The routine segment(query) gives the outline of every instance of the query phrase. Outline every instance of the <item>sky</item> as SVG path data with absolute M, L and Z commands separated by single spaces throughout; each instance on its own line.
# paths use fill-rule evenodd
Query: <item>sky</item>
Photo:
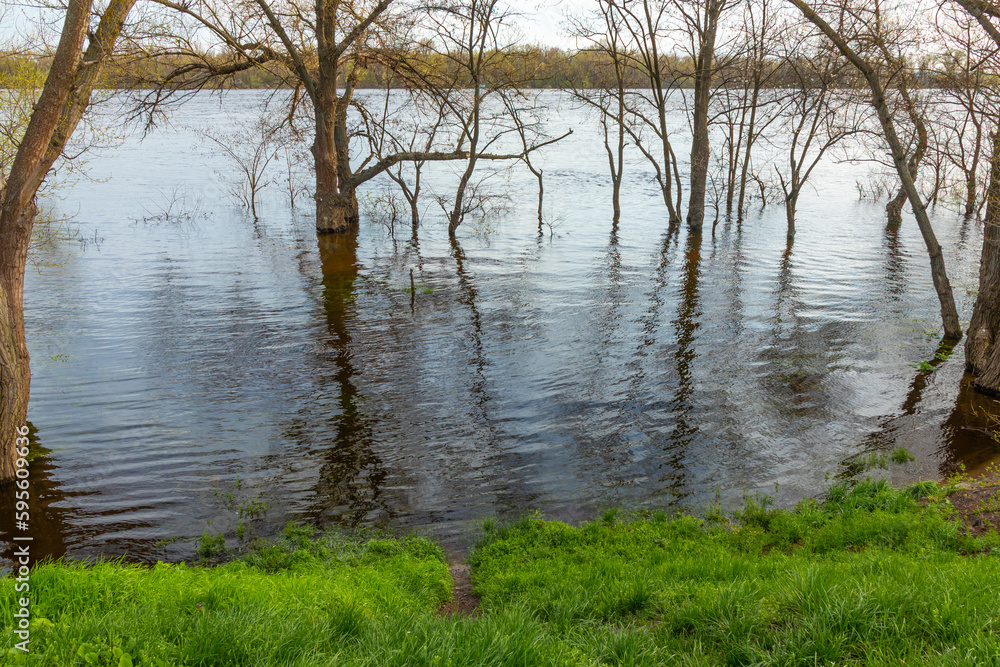
M 520 26 L 523 32 L 523 41 L 533 44 L 553 45 L 568 48 L 573 47 L 573 41 L 564 34 L 563 24 L 567 13 L 582 14 L 595 0 L 508 0 L 506 4 L 521 15 Z M 38 10 L 31 7 L 31 3 L 25 3 L 18 0 L 0 0 L 0 37 L 10 38 L 27 29 L 31 23 L 30 19 L 38 16 Z
M 525 42 L 557 46 L 566 48 L 574 45 L 572 40 L 565 35 L 563 25 L 567 13 L 582 14 L 593 4 L 593 0 L 509 0 L 508 4 L 523 15 L 522 26 Z

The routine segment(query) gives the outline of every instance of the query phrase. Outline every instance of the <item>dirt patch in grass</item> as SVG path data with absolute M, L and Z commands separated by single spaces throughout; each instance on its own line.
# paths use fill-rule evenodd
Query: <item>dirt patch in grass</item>
M 470 578 L 471 572 L 471 566 L 464 563 L 452 564 L 449 568 L 453 579 L 453 600 L 441 606 L 438 611 L 443 616 L 476 616 L 480 600 L 478 595 L 472 592 L 472 587 Z
M 967 483 L 949 496 L 948 499 L 956 510 L 959 518 L 968 531 L 976 536 L 991 532 L 997 532 L 1000 528 L 1000 478 L 990 475 Z

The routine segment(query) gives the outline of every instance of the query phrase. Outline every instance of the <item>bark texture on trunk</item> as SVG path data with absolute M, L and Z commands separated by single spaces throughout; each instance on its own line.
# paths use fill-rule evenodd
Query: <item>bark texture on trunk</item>
M 990 179 L 986 194 L 987 200 L 980 270 L 979 290 L 970 323 L 966 345 L 966 367 L 974 375 L 973 386 L 978 392 L 1000 397 L 1000 131 L 993 138 L 993 152 L 990 164 Z
M 316 202 L 316 226 L 318 234 L 352 234 L 357 232 L 359 221 L 359 210 L 357 198 L 353 190 L 347 193 L 339 192 L 334 189 L 317 187 Z
M 17 246 L 14 257 L 5 256 L 0 259 L 0 341 L 0 483 L 14 479 L 16 458 L 15 445 L 18 428 L 25 425 L 30 394 L 30 359 L 27 344 L 23 311 L 24 270 L 32 225 L 38 209 L 29 201 L 21 215 L 20 227 L 28 237 L 21 242 L 21 234 L 16 234 Z

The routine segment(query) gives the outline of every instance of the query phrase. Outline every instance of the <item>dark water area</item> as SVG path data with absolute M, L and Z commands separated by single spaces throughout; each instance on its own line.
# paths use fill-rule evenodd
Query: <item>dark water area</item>
M 415 531 L 461 550 L 481 518 L 535 511 L 575 521 L 609 507 L 700 507 L 718 497 L 732 503 L 748 492 L 768 493 L 785 504 L 822 492 L 850 457 L 905 445 L 918 459 L 885 472 L 900 482 L 981 466 L 995 455 L 989 417 L 997 408 L 963 384 L 962 347 L 948 360 L 936 360 L 941 321 L 923 243 L 910 217 L 896 234 L 885 231 L 883 205 L 857 201 L 855 182 L 871 165 L 825 162 L 813 176 L 820 189 L 802 195 L 795 246 L 786 251 L 784 211 L 775 204 L 696 234 L 667 225 L 664 207 L 637 153 L 626 166 L 622 220 L 612 225 L 606 159 L 592 123 L 553 92 L 553 132 L 569 124 L 576 132 L 540 156 L 552 229 L 537 230 L 534 178 L 522 168 L 497 174 L 498 186 L 513 194 L 511 213 L 490 229 L 467 222 L 453 246 L 439 211 L 429 207 L 418 241 L 365 219 L 357 241 L 316 236 L 308 206 L 292 210 L 278 185 L 265 192 L 261 219 L 254 223 L 225 196 L 224 163 L 197 129 L 238 123 L 260 93 L 244 91 L 226 98 L 198 97 L 176 113 L 172 125 L 89 159 L 89 179 L 65 183 L 49 203 L 53 215 L 70 215 L 89 242 L 65 241 L 39 251 L 28 275 L 25 299 L 33 372 L 29 417 L 42 458 L 32 466 L 34 553 L 79 558 L 122 555 L 141 560 L 191 558 L 200 534 L 224 532 L 235 546 L 241 520 L 256 535 L 273 536 L 290 520 Z M 942 208 L 933 213 L 963 321 L 969 320 L 977 281 L 982 225 Z M 445 193 L 457 181 L 451 165 L 437 165 L 427 175 L 429 186 Z M 0 501 L 0 529 L 9 535 L 12 497 Z M 915 367 L 933 359 L 933 372 Z

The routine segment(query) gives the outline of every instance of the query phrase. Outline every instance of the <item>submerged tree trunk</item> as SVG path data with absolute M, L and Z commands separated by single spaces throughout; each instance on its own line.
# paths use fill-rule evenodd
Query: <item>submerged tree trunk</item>
M 450 238 L 454 239 L 458 228 L 464 220 L 465 211 L 463 207 L 466 191 L 475 169 L 476 163 L 475 153 L 473 153 L 461 178 L 457 188 L 453 207 L 449 217 L 448 233 Z M 473 152 L 476 147 L 473 145 Z
M 335 98 L 336 90 L 324 90 L 317 94 L 321 101 L 316 110 L 316 135 L 311 149 L 314 157 L 316 184 L 315 195 L 317 232 L 321 234 L 332 233 L 351 233 L 355 231 L 358 214 L 355 200 L 353 210 L 349 200 L 345 200 L 340 190 L 342 184 L 335 136 L 337 132 L 335 113 L 327 113 L 336 106 Z
M 356 232 L 358 228 L 359 214 L 357 199 L 353 192 L 346 195 L 328 187 L 320 187 L 319 179 L 317 179 L 316 204 L 316 222 L 317 232 L 321 234 L 332 233 L 347 234 Z
M 737 202 L 737 214 L 739 219 L 742 220 L 745 207 L 746 188 L 749 166 L 752 155 L 752 150 L 755 140 L 755 132 L 756 116 L 761 86 L 759 72 L 755 72 L 752 97 L 751 102 L 751 110 L 747 135 L 745 153 L 742 159 L 739 190 L 739 196 Z
M 543 207 L 544 195 L 543 172 L 542 170 L 538 170 L 536 174 L 538 182 L 538 194 L 537 217 L 540 230 L 543 223 Z
M 970 324 L 966 344 L 966 367 L 974 375 L 973 386 L 979 392 L 994 396 L 1000 396 L 1000 132 L 993 135 L 993 151 L 990 163 L 990 179 L 986 194 L 987 200 L 981 259 L 979 289 Z
M 621 186 L 623 173 L 623 156 L 625 144 L 624 133 L 624 116 L 623 91 L 619 91 L 619 112 L 615 119 L 617 130 L 617 143 L 616 150 L 613 150 L 610 144 L 607 118 L 602 119 L 602 124 L 604 135 L 603 139 L 605 150 L 607 154 L 612 187 L 613 222 L 617 223 L 620 219 L 621 210 L 620 199 Z
M 891 227 L 897 227 L 901 225 L 902 221 L 902 210 L 907 198 L 907 194 L 905 188 L 901 186 L 896 194 L 886 205 L 887 224 Z
M 359 214 L 358 204 L 351 178 L 346 112 L 353 89 L 353 75 L 349 78 L 347 89 L 338 97 L 336 88 L 337 68 L 335 62 L 321 66 L 317 94 L 320 103 L 316 111 L 316 135 L 312 149 L 315 161 L 316 181 L 316 227 L 318 233 L 354 234 L 358 230 Z

